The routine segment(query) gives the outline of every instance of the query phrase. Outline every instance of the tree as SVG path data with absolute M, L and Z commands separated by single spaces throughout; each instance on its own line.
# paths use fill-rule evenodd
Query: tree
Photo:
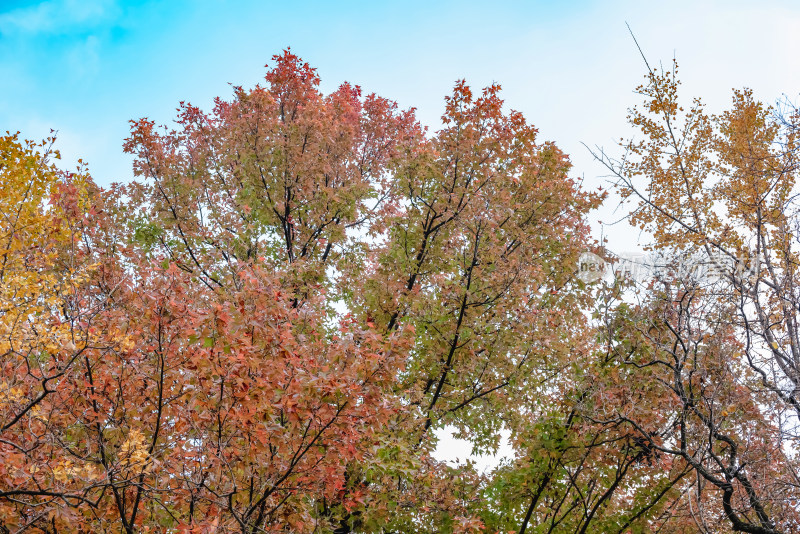
M 603 198 L 569 177 L 569 158 L 551 142 L 538 142 L 536 129 L 518 112 L 505 110 L 497 84 L 476 94 L 461 80 L 446 99 L 442 129 L 429 133 L 395 103 L 347 84 L 323 96 L 316 71 L 289 51 L 275 57 L 262 86 L 235 89 L 231 101 L 217 99 L 211 113 L 182 102 L 174 129 L 158 128 L 148 119 L 134 121 L 124 149 L 135 156 L 136 181 L 102 190 L 82 172 L 72 175 L 44 165 L 47 155 L 23 150 L 14 137 L 5 152 L 26 154 L 25 171 L 11 166 L 3 185 L 11 194 L 43 175 L 50 181 L 38 196 L 14 199 L 6 205 L 52 231 L 37 269 L 23 259 L 35 243 L 29 222 L 9 226 L 18 273 L 1 280 L 7 309 L 30 301 L 40 308 L 22 308 L 7 328 L 30 344 L 57 336 L 46 351 L 6 352 L 2 364 L 26 370 L 8 386 L 3 408 L 15 422 L 1 433 L 4 459 L 0 488 L 4 528 L 42 531 L 317 532 L 519 531 L 622 532 L 665 521 L 690 468 L 661 454 L 627 421 L 596 417 L 606 404 L 625 395 L 621 378 L 587 316 L 598 292 L 574 276 L 580 254 L 595 247 L 584 218 Z M 509 429 L 517 456 L 491 474 L 480 474 L 472 465 L 448 466 L 430 457 L 443 426 L 452 425 L 481 452 L 496 450 L 501 429 Z M 54 367 L 48 373 L 27 371 L 43 361 Z
M 327 97 L 318 93 L 316 72 L 287 51 L 267 75 L 268 86 L 246 91 L 236 88 L 233 102 L 218 101 L 211 116 L 189 105 L 182 106 L 177 131 L 159 133 L 149 121 L 136 122 L 126 148 L 137 155 L 136 170 L 148 180 L 123 191 L 133 201 L 120 209 L 140 255 L 170 261 L 216 295 L 227 295 L 239 288 L 243 266 L 262 266 L 275 274 L 298 314 L 318 305 L 328 309 L 329 322 L 342 313 L 384 339 L 408 339 L 387 398 L 396 399 L 397 413 L 382 427 L 370 453 L 362 452 L 344 467 L 345 486 L 337 499 L 306 496 L 321 509 L 320 520 L 338 521 L 338 530 L 373 529 L 393 522 L 405 529 L 422 520 L 441 525 L 470 520 L 470 500 L 452 493 L 446 482 L 454 475 L 427 458 L 436 438 L 429 430 L 453 423 L 472 437 L 478 450 L 492 450 L 503 424 L 529 424 L 520 415 L 548 384 L 547 377 L 564 368 L 584 319 L 578 309 L 586 296 L 572 279 L 572 266 L 588 243 L 584 215 L 600 198 L 583 193 L 567 175 L 568 160 L 552 143 L 536 144 L 536 132 L 518 112 L 503 113 L 498 85 L 488 88 L 477 99 L 462 81 L 447 100 L 444 129 L 427 138 L 410 112 L 399 112 L 393 103 L 346 84 Z M 433 485 L 436 496 L 424 500 L 416 486 Z
M 797 401 L 798 367 L 796 250 L 797 212 L 795 189 L 797 166 L 797 113 L 779 115 L 753 98 L 750 90 L 734 91 L 731 109 L 717 116 L 707 115 L 699 98 L 685 111 L 678 101 L 677 66 L 670 72 L 652 70 L 639 90 L 645 99 L 644 109 L 633 109 L 629 119 L 642 133 L 642 141 L 626 143 L 626 156 L 619 162 L 597 154 L 617 178 L 621 194 L 637 203 L 629 220 L 653 235 L 653 248 L 672 258 L 670 271 L 649 285 L 637 305 L 620 304 L 606 323 L 606 340 L 617 363 L 660 398 L 657 418 L 630 403 L 608 407 L 609 418 L 630 425 L 652 449 L 686 464 L 692 471 L 691 488 L 685 496 L 696 529 L 705 532 L 727 530 L 756 533 L 796 532 L 798 527 L 797 490 Z M 712 273 L 697 268 L 700 260 L 713 267 Z
M 0 384 L 0 525 L 7 530 L 49 519 L 46 503 L 79 506 L 86 501 L 85 488 L 93 486 L 92 473 L 71 471 L 72 466 L 59 454 L 63 444 L 58 442 L 65 430 L 55 412 L 69 407 L 70 398 L 64 396 L 76 368 L 89 350 L 102 350 L 102 344 L 92 332 L 92 326 L 103 305 L 86 283 L 95 273 L 95 267 L 82 248 L 87 213 L 86 192 L 92 183 L 84 173 L 62 173 L 53 166 L 52 159 L 60 157 L 52 148 L 53 137 L 39 144 L 20 140 L 17 134 L 8 134 L 0 138 L 0 236 L 2 250 L 0 262 L 0 350 L 3 375 Z M 43 503 L 41 507 L 23 505 L 19 503 Z

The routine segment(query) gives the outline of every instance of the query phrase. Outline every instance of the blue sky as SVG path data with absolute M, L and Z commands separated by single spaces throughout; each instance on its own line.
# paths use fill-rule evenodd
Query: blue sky
M 652 64 L 679 59 L 685 97 L 702 95 L 712 112 L 724 109 L 733 87 L 752 87 L 757 97 L 771 102 L 785 94 L 797 102 L 800 89 L 800 1 L 698 0 L 492 1 L 448 1 L 360 2 L 194 1 L 50 0 L 45 2 L 0 0 L 0 131 L 21 131 L 24 137 L 38 139 L 58 129 L 58 145 L 68 166 L 83 157 L 99 185 L 131 178 L 131 161 L 120 149 L 131 119 L 146 117 L 169 124 L 181 99 L 208 109 L 214 97 L 231 95 L 230 84 L 252 86 L 263 77 L 265 62 L 288 46 L 318 69 L 326 92 L 346 80 L 398 101 L 402 108 L 415 106 L 423 123 L 436 128 L 445 96 L 459 77 L 478 87 L 500 82 L 508 105 L 523 112 L 540 130 L 540 138 L 554 140 L 571 155 L 575 171 L 593 188 L 603 183 L 603 172 L 580 143 L 604 146 L 614 153 L 614 142 L 630 134 L 625 122 L 627 108 L 638 102 L 633 90 L 643 80 L 644 66 L 624 24 L 628 21 Z M 605 232 L 618 250 L 630 250 L 630 231 Z M 449 457 L 466 457 L 469 447 L 448 440 Z M 614 219 L 609 209 L 597 218 Z
M 501 82 L 509 106 L 522 111 L 540 130 L 542 138 L 555 140 L 572 154 L 577 172 L 593 182 L 602 171 L 592 164 L 580 142 L 613 146 L 614 139 L 626 134 L 625 109 L 637 102 L 633 90 L 645 71 L 624 24 L 630 23 L 652 63 L 678 56 L 687 92 L 702 94 L 711 104 L 725 105 L 731 88 L 748 85 L 767 101 L 799 93 L 800 2 L 750 2 L 516 1 L 478 2 L 469 1 L 337 2 L 176 1 L 52 0 L 43 2 L 0 0 L 0 130 L 21 131 L 24 137 L 39 138 L 55 128 L 66 163 L 83 157 L 101 185 L 130 178 L 130 159 L 120 152 L 128 120 L 145 116 L 167 124 L 181 99 L 208 108 L 214 96 L 230 96 L 230 83 L 249 87 L 259 81 L 271 56 L 288 46 L 319 69 L 325 91 L 347 80 L 398 101 L 402 107 L 416 106 L 423 123 L 436 127 L 444 98 L 459 77 L 476 86 Z

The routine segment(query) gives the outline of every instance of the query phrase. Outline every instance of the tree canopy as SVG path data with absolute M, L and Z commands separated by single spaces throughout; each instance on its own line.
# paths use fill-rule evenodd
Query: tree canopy
M 590 234 L 586 218 L 607 197 L 570 176 L 569 157 L 503 102 L 499 84 L 475 92 L 462 80 L 445 99 L 441 129 L 430 131 L 394 102 L 347 83 L 323 95 L 317 71 L 288 50 L 274 57 L 261 86 L 238 88 L 207 112 L 182 101 L 172 128 L 143 119 L 133 121 L 123 149 L 134 156 L 135 180 L 103 189 L 94 184 L 84 164 L 71 173 L 58 168 L 52 138 L 37 144 L 8 133 L 0 143 L 0 532 L 410 532 L 663 533 L 708 532 L 790 533 L 799 531 L 797 433 L 800 400 L 795 189 L 797 112 L 770 110 L 745 90 L 734 92 L 731 110 L 709 117 L 698 100 L 687 112 L 679 105 L 675 72 L 650 71 L 640 91 L 645 104 L 630 113 L 642 139 L 623 143 L 619 160 L 597 155 L 616 177 L 619 194 L 637 202 L 629 221 L 649 232 L 669 267 L 651 279 L 589 282 L 578 276 L 579 258 L 588 251 L 614 259 Z M 503 431 L 509 435 L 514 455 L 486 473 L 470 462 L 455 465 L 435 460 L 438 432 L 447 426 L 472 443 L 474 453 L 496 452 Z M 700 257 L 715 258 L 716 279 L 685 269 Z

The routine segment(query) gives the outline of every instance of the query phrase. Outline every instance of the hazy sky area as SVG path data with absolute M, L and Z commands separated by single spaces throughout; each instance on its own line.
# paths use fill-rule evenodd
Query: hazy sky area
M 712 114 L 727 107 L 732 88 L 751 87 L 759 99 L 771 103 L 785 95 L 797 103 L 800 92 L 800 1 L 526 1 L 415 1 L 393 2 L 148 1 L 56 0 L 44 2 L 0 0 L 0 131 L 20 131 L 24 138 L 39 139 L 57 129 L 58 145 L 68 166 L 83 157 L 99 185 L 131 179 L 131 158 L 121 152 L 131 119 L 144 117 L 169 124 L 181 99 L 209 110 L 214 96 L 231 97 L 231 84 L 249 87 L 260 81 L 272 56 L 288 46 L 318 70 L 326 93 L 346 80 L 397 101 L 402 108 L 416 107 L 421 122 L 435 129 L 455 80 L 465 78 L 475 89 L 499 81 L 508 106 L 521 111 L 540 130 L 540 140 L 553 140 L 573 158 L 575 176 L 584 176 L 586 186 L 594 189 L 604 183 L 603 172 L 581 143 L 619 153 L 614 143 L 630 134 L 625 111 L 640 101 L 634 91 L 647 71 L 625 24 L 630 25 L 651 64 L 669 66 L 673 56 L 679 61 L 684 97 L 702 96 Z M 636 233 L 620 225 L 604 230 L 613 251 L 635 248 Z M 610 209 L 592 218 L 611 220 Z M 463 456 L 453 445 L 450 452 Z

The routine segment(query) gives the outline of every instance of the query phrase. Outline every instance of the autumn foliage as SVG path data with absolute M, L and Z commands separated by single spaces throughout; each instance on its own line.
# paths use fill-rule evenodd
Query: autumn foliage
M 234 89 L 231 100 L 218 99 L 210 112 L 182 102 L 172 129 L 134 120 L 123 150 L 134 156 L 135 181 L 97 188 L 83 165 L 73 173 L 58 169 L 51 138 L 38 145 L 7 134 L 0 144 L 0 532 L 651 532 L 795 532 L 798 527 L 794 429 L 797 413 L 795 256 L 791 213 L 795 141 L 789 120 L 781 127 L 748 92 L 735 93 L 733 111 L 714 119 L 693 108 L 675 141 L 676 81 L 653 72 L 643 88 L 648 110 L 631 115 L 648 141 L 626 147 L 634 157 L 605 163 L 618 175 L 622 194 L 642 200 L 631 221 L 652 231 L 657 249 L 678 254 L 714 249 L 739 258 L 751 241 L 771 260 L 746 280 L 734 263 L 726 287 L 715 292 L 679 277 L 652 283 L 633 304 L 630 285 L 587 284 L 575 275 L 580 255 L 588 250 L 604 253 L 589 235 L 586 215 L 605 198 L 569 177 L 569 158 L 516 112 L 505 109 L 497 84 L 476 93 L 462 81 L 446 99 L 441 129 L 429 132 L 395 103 L 347 83 L 325 96 L 314 69 L 289 51 L 274 57 L 262 86 Z M 515 455 L 490 472 L 434 460 L 438 431 L 447 425 L 472 442 L 475 452 L 495 452 L 503 429 L 509 433 Z

